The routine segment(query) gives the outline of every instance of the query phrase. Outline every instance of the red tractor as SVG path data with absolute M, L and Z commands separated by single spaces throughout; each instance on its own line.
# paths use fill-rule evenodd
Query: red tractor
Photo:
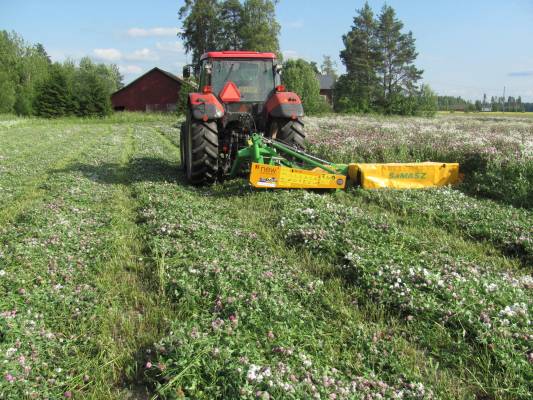
M 182 166 L 190 183 L 197 185 L 214 183 L 223 179 L 229 172 L 239 150 L 247 147 L 252 133 L 260 133 L 266 137 L 275 139 L 296 148 L 303 148 L 305 137 L 303 119 L 304 112 L 301 100 L 295 93 L 287 92 L 281 84 L 281 64 L 277 63 L 275 54 L 246 51 L 221 51 L 204 53 L 195 69 L 201 93 L 189 93 L 187 119 L 182 125 L 180 138 Z M 191 76 L 191 66 L 185 66 L 183 73 L 184 78 Z

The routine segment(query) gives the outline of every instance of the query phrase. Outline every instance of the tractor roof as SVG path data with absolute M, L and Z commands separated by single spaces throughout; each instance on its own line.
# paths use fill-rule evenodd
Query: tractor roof
M 242 51 L 214 51 L 205 53 L 201 56 L 200 61 L 209 58 L 218 58 L 241 59 L 276 59 L 276 54 L 269 52 Z

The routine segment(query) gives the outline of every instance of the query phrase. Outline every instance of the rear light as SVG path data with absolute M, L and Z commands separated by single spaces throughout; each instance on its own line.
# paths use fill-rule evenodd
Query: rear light
M 212 93 L 212 86 L 207 85 L 202 88 L 203 95 L 204 94 L 208 94 Z
M 278 85 L 278 87 L 277 85 L 275 89 L 276 91 L 277 92 L 285 92 L 286 90 L 285 86 L 283 85 Z

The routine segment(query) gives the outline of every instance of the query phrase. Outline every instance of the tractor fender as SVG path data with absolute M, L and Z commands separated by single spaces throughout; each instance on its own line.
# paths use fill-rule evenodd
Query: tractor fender
M 224 115 L 224 108 L 215 96 L 211 93 L 189 93 L 189 105 L 191 112 L 192 117 L 197 120 L 203 120 L 203 121 L 219 119 Z
M 270 97 L 265 104 L 265 111 L 268 116 L 275 118 L 287 118 L 296 119 L 304 116 L 304 109 L 300 97 L 296 93 L 290 92 L 275 92 Z

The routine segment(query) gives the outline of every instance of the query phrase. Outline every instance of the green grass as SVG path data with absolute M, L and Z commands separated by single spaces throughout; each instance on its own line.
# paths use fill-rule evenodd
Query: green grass
M 533 382 L 531 358 L 532 214 L 527 210 L 470 196 L 451 189 L 410 192 L 367 192 L 359 190 L 337 193 L 252 191 L 241 178 L 203 189 L 185 185 L 179 166 L 178 130 L 173 116 L 118 114 L 107 119 L 55 120 L 0 118 L 0 353 L 0 399 L 40 398 L 181 398 L 202 399 L 225 398 L 350 398 L 527 399 Z M 345 157 L 344 148 L 329 149 L 331 157 Z

